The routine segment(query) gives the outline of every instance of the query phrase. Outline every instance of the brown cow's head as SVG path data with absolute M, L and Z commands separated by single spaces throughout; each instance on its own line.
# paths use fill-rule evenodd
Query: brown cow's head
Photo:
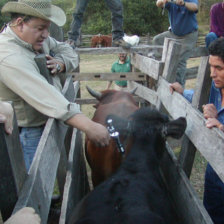
M 126 118 L 139 108 L 132 94 L 137 90 L 135 88 L 131 93 L 123 91 L 111 90 L 106 90 L 99 92 L 93 90 L 87 86 L 88 92 L 99 101 L 95 107 L 96 109 L 92 118 L 93 121 L 101 124 L 107 127 L 106 118 L 109 114 L 115 114 L 121 117 Z M 93 142 L 86 138 L 86 157 L 92 170 L 92 177 L 93 185 L 95 186 L 104 180 L 117 170 L 122 160 L 122 155 L 118 152 L 117 143 L 112 138 L 109 145 L 105 147 L 101 148 L 97 147 Z M 127 154 L 132 143 L 128 136 L 124 133 L 119 133 L 121 142 L 124 146 Z
M 128 92 L 123 91 L 111 90 L 105 90 L 101 92 L 96 91 L 87 86 L 86 87 L 87 89 L 90 94 L 91 95 L 99 101 L 99 103 L 93 107 L 97 108 L 99 105 L 106 104 L 113 102 L 115 102 L 125 97 L 129 99 L 131 103 L 132 101 L 135 106 L 136 104 L 133 98 L 132 99 L 132 95 L 134 95 L 137 89 L 137 87 L 134 89 Z

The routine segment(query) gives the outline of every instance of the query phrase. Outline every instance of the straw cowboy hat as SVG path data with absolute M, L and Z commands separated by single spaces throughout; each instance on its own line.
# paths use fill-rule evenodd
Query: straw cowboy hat
M 16 2 L 14 1 L 6 3 L 1 10 L 2 14 L 17 13 L 28 15 L 36 17 L 53 22 L 59 26 L 63 26 L 65 24 L 66 20 L 66 16 L 63 10 L 60 8 L 56 6 L 51 4 L 51 0 L 19 0 Z

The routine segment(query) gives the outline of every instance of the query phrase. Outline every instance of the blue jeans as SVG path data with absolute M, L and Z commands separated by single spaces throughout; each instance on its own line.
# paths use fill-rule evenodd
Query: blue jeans
M 111 12 L 112 24 L 112 34 L 113 40 L 117 39 L 121 39 L 124 35 L 123 28 L 123 6 L 121 0 L 105 0 L 106 3 Z M 80 35 L 81 27 L 83 20 L 83 16 L 89 1 L 90 0 L 77 0 L 76 6 L 73 15 L 73 21 L 72 21 L 70 29 L 71 29 L 68 33 L 68 38 L 74 40 L 76 44 Z
M 20 140 L 22 147 L 23 150 L 25 163 L 27 171 L 28 171 L 32 162 L 38 145 L 43 131 L 44 129 L 44 125 L 40 127 L 22 128 L 21 129 L 20 136 Z
M 212 42 L 219 37 L 213 32 L 211 32 L 207 34 L 205 38 L 206 47 L 208 48 L 211 42 Z
M 208 163 L 206 170 L 205 176 L 204 195 L 203 203 L 208 213 L 212 219 L 214 223 L 215 224 L 223 224 L 224 222 L 224 184 L 209 164 Z

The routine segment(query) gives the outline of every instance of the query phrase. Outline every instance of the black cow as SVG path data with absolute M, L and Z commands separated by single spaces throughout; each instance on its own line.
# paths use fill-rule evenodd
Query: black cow
M 186 121 L 184 117 L 173 121 L 169 121 L 168 117 L 155 110 L 144 108 L 136 111 L 132 116 L 132 120 L 128 121 L 121 119 L 114 115 L 109 116 L 113 121 L 114 126 L 120 131 L 126 131 L 133 136 L 133 145 L 127 157 L 117 172 L 104 182 L 98 186 L 81 201 L 70 219 L 69 224 L 170 224 L 181 223 L 169 198 L 169 194 L 162 179 L 159 167 L 159 162 L 165 149 L 165 137 L 170 136 L 176 138 L 180 138 L 184 132 L 186 127 Z

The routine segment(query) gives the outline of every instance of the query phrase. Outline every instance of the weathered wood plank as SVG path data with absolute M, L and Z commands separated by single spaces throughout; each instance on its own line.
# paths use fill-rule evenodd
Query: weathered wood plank
M 210 89 L 212 81 L 211 77 L 210 76 L 210 67 L 208 62 L 209 58 L 210 57 L 206 56 L 201 58 L 201 61 L 198 72 L 196 84 L 194 94 L 192 101 L 192 105 L 202 111 L 201 105 L 209 103 L 208 102 L 210 93 Z
M 99 101 L 97 99 L 93 98 L 87 98 L 89 99 L 85 98 L 87 99 L 80 98 L 76 98 L 75 102 L 78 104 L 82 105 L 85 104 L 97 104 Z M 134 97 L 135 101 L 137 102 L 141 102 L 143 103 L 144 101 L 141 97 L 135 96 Z
M 67 157 L 66 152 L 65 145 L 62 145 L 61 152 L 61 154 L 58 168 L 57 173 L 57 177 L 59 190 L 61 197 L 63 194 L 65 181 L 67 166 Z M 75 96 L 76 96 L 77 92 L 77 89 L 75 93 L 74 89 L 73 91 L 68 91 L 68 89 L 73 89 L 74 87 L 74 85 L 72 81 L 72 77 L 70 75 L 65 81 L 63 90 L 62 91 L 63 95 L 68 99 L 70 100 L 68 101 L 73 101 Z M 80 86 L 76 87 L 79 88 L 79 87 Z
M 60 199 L 62 199 L 62 197 L 64 189 L 65 179 L 66 175 L 67 161 L 67 157 L 66 152 L 65 145 L 62 145 L 60 157 L 59 163 L 57 171 L 57 182 L 60 194 Z
M 211 224 L 213 223 L 207 212 L 201 202 L 182 169 L 178 166 L 177 160 L 171 148 L 167 145 L 167 150 L 164 154 L 160 164 L 163 176 L 166 184 L 169 190 L 172 200 L 175 204 L 175 206 L 177 213 L 181 218 L 184 224 Z
M 107 72 L 109 73 L 72 73 L 70 74 L 74 76 L 74 80 L 77 81 L 89 81 L 89 80 L 93 81 L 95 80 L 99 81 L 112 80 L 129 80 L 144 81 L 146 80 L 146 76 L 144 73 L 138 72 L 119 73 L 111 73 Z
M 195 108 L 199 108 L 200 111 L 202 111 L 202 105 L 207 103 L 209 98 L 210 88 L 211 84 L 210 71 L 210 67 L 208 63 L 208 56 L 206 57 L 202 57 L 197 78 L 196 85 L 192 102 L 192 106 Z M 186 135 L 185 135 L 183 139 L 181 150 L 179 158 L 179 162 L 188 177 L 190 177 L 194 161 L 195 154 L 197 149 L 196 148 Z
M 85 104 L 83 105 L 90 104 L 97 104 L 99 101 L 97 99 L 93 98 L 86 99 L 80 98 L 76 98 L 75 102 L 78 104 L 82 105 Z
M 67 130 L 67 126 L 63 122 L 50 118 L 49 118 L 46 125 L 38 146 L 34 159 L 29 171 L 29 175 L 25 181 L 18 200 L 14 209 L 14 213 L 23 207 L 28 206 L 33 207 L 40 216 L 43 224 L 47 223 L 48 214 L 50 206 L 51 201 L 51 197 L 53 192 L 57 169 L 60 157 L 61 150 L 64 149 L 64 138 Z M 74 92 L 72 80 L 72 77 L 69 77 L 70 82 L 69 84 L 65 83 L 63 91 L 65 96 L 69 98 L 72 97 L 73 99 L 69 101 L 74 101 Z
M 130 50 L 126 50 L 120 47 L 115 47 L 91 48 L 76 48 L 75 51 L 80 54 L 115 54 L 128 52 L 129 53 L 144 53 L 149 52 L 155 49 L 162 51 L 163 47 L 164 46 L 158 45 L 146 45 L 140 44 L 140 45 L 133 47 Z M 190 58 L 194 58 L 204 56 L 208 56 L 208 51 L 206 47 L 204 46 L 199 46 L 195 48 L 192 51 Z
M 37 55 L 34 59 L 40 71 L 40 74 L 44 76 L 49 83 L 53 85 L 53 79 L 46 65 L 46 58 L 45 54 L 41 54 Z
M 162 76 L 164 79 L 170 82 L 174 82 L 176 79 L 176 71 L 178 64 L 181 47 L 181 45 L 173 39 L 169 38 L 165 38 L 164 43 L 164 45 L 162 59 L 165 63 L 163 71 Z M 158 100 L 156 106 L 157 109 L 162 112 L 165 112 L 160 100 Z
M 200 46 L 198 47 L 197 47 L 193 49 L 192 48 L 192 52 L 190 58 L 194 58 L 204 56 L 208 56 L 208 49 L 204 46 Z
M 147 100 L 149 102 L 154 105 L 156 104 L 158 100 L 158 96 L 157 96 L 156 92 L 140 84 L 133 81 L 129 81 L 128 83 L 128 87 L 129 89 L 133 89 L 137 87 L 137 89 L 135 93 L 135 94 L 143 99 Z
M 81 132 L 76 129 L 73 129 L 73 133 L 72 137 L 70 153 L 69 154 L 68 167 L 67 171 L 65 188 L 64 190 L 63 201 L 61 209 L 61 214 L 59 222 L 61 224 L 65 224 L 74 208 L 82 197 L 89 191 L 89 186 L 86 173 L 86 170 L 84 158 L 82 146 L 82 141 Z
M 193 108 L 191 104 L 181 95 L 175 92 L 171 95 L 169 88 L 169 83 L 161 77 L 159 81 L 159 87 L 157 92 L 159 97 L 166 109 L 173 118 L 176 118 L 182 116 L 187 119 L 187 125 L 186 134 L 195 146 L 201 153 L 211 165 L 222 180 L 224 182 L 224 155 L 223 151 L 224 139 L 223 133 L 219 129 L 215 128 L 210 129 L 206 128 L 205 124 L 205 120 L 202 113 L 197 110 L 198 109 Z
M 156 80 L 158 80 L 158 78 L 162 73 L 164 65 L 164 63 L 148 57 L 137 54 L 133 54 L 131 58 L 132 58 L 131 62 L 133 66 L 137 68 L 148 75 Z
M 74 91 L 76 97 L 74 98 L 77 98 L 80 90 L 80 82 L 79 81 L 75 81 L 74 83 L 73 81 Z
M 47 219 L 54 187 L 57 169 L 60 157 L 61 149 L 63 145 L 64 138 L 67 128 L 63 123 L 50 118 L 46 125 L 39 144 L 36 153 L 29 171 L 29 175 L 26 180 L 22 189 L 20 195 L 13 212 L 15 212 L 24 207 L 29 206 L 33 207 L 40 215 L 42 223 L 46 223 Z
M 151 50 L 155 48 L 162 48 L 162 46 L 160 46 L 154 45 L 156 46 L 150 45 L 137 45 L 139 46 L 132 47 L 129 49 L 125 49 L 121 47 L 113 47 L 95 48 L 76 48 L 75 51 L 79 54 L 95 54 L 93 55 L 102 54 L 110 54 L 127 53 L 141 53 L 146 54 Z
M 18 198 L 18 195 L 22 187 L 24 181 L 27 175 L 24 161 L 23 154 L 19 138 L 19 133 L 15 114 L 14 116 L 13 127 L 13 131 L 11 135 L 6 135 L 4 128 L 4 124 L 0 124 L 0 156 L 1 160 L 0 167 L 0 175 L 1 179 L 0 184 L 0 208 L 3 220 L 5 220 L 10 217 L 15 205 Z
M 193 79 L 197 77 L 198 70 L 199 68 L 197 65 L 196 67 L 188 68 L 186 69 L 185 78 L 186 80 L 191 79 Z
M 164 78 L 170 82 L 174 82 L 176 79 L 176 72 L 178 64 L 180 54 L 181 44 L 175 41 L 172 40 L 174 39 L 170 39 L 166 38 L 164 44 L 164 49 L 167 49 L 167 52 L 163 52 L 163 57 L 162 61 L 165 61 L 165 63 L 162 75 Z

